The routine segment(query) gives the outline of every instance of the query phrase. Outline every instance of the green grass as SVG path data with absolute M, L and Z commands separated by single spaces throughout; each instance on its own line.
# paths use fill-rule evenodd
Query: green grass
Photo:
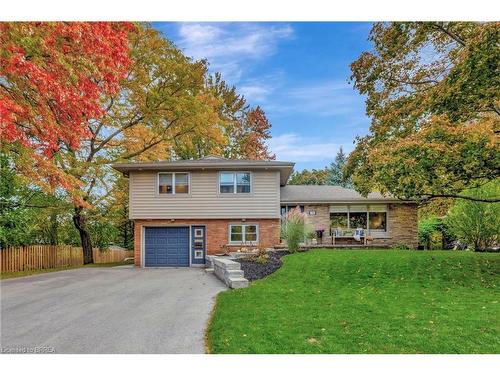
M 211 353 L 500 353 L 500 254 L 446 251 L 348 250 L 326 250 L 322 249 L 285 256 L 282 268 L 266 278 L 255 282 L 247 289 L 230 290 L 220 294 L 207 333 L 208 346 Z
M 27 276 L 46 273 L 62 271 L 68 270 L 85 267 L 112 267 L 130 264 L 133 262 L 125 261 L 122 262 L 108 263 L 102 263 L 88 264 L 84 266 L 71 266 L 61 267 L 46 269 L 28 270 L 24 271 L 8 272 L 4 272 L 0 273 L 0 279 L 7 279 Z

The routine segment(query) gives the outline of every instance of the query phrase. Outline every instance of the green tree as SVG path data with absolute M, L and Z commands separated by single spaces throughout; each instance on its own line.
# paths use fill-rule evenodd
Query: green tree
M 328 177 L 326 179 L 326 185 L 332 185 L 341 186 L 345 188 L 352 188 L 352 182 L 350 176 L 346 176 L 345 172 L 345 168 L 347 163 L 347 157 L 341 146 L 336 155 L 334 161 L 330 165 L 328 173 Z
M 317 170 L 315 169 L 309 170 L 305 169 L 299 172 L 293 172 L 289 179 L 288 184 L 293 185 L 325 185 L 327 180 L 329 171 L 325 168 L 326 169 L 321 169 Z
M 55 244 L 59 243 L 59 224 L 62 216 L 71 207 L 62 198 L 43 192 L 39 187 L 29 184 L 27 179 L 18 174 L 13 159 L 0 152 L 0 246 L 33 244 L 34 243 Z
M 499 33 L 499 23 L 453 22 L 380 22 L 373 26 L 369 38 L 373 43 L 373 51 L 365 52 L 351 65 L 354 87 L 366 97 L 366 110 L 372 121 L 369 135 L 357 139 L 355 150 L 350 154 L 347 169 L 357 190 L 366 195 L 370 191 L 388 192 L 400 198 L 426 200 L 435 198 L 458 197 L 474 200 L 500 201 L 500 197 L 479 198 L 463 193 L 465 189 L 469 192 L 500 176 L 499 128 L 500 116 Z
M 460 241 L 475 250 L 484 250 L 498 244 L 500 240 L 500 203 L 487 203 L 479 201 L 475 201 L 459 199 L 455 203 L 446 217 L 445 222 L 448 231 Z M 485 185 L 479 189 L 475 189 L 467 193 L 479 200 L 494 197 L 500 195 L 500 178 Z
M 431 249 L 431 244 L 433 237 L 437 232 L 441 232 L 443 224 L 441 219 L 437 217 L 431 217 L 426 219 L 420 220 L 418 224 L 418 235 L 419 243 L 425 247 L 425 249 Z
M 56 185 L 52 195 L 67 202 L 64 211 L 55 213 L 49 210 L 39 210 L 37 215 L 49 214 L 43 222 L 48 226 L 37 225 L 37 233 L 58 242 L 80 244 L 84 250 L 84 263 L 92 263 L 92 246 L 104 247 L 112 243 L 119 243 L 129 247 L 132 242 L 133 229 L 128 219 L 128 196 L 125 179 L 110 167 L 112 163 L 119 162 L 174 159 L 200 157 L 209 154 L 223 155 L 228 152 L 231 157 L 271 158 L 264 142 L 269 136 L 270 125 L 261 108 L 251 109 L 247 106 L 245 99 L 223 81 L 220 74 L 209 75 L 206 60 L 195 61 L 185 55 L 176 46 L 147 24 L 139 24 L 126 35 L 129 42 L 130 63 L 123 66 L 127 74 L 121 74 L 116 90 L 100 93 L 97 102 L 100 116 L 87 116 L 82 124 L 85 128 L 78 148 L 61 139 L 61 145 L 51 157 L 50 167 L 62 171 L 72 181 L 71 185 L 33 177 L 29 182 L 44 187 Z M 15 167 L 28 164 L 30 155 L 14 144 L 8 147 L 9 156 L 15 157 Z M 68 231 L 68 215 L 74 226 L 73 230 Z M 79 236 L 79 241 L 74 239 L 75 228 Z M 72 43 L 70 38 L 64 42 Z
M 73 200 L 73 222 L 80 235 L 80 241 L 83 248 L 85 263 L 92 263 L 93 240 L 99 242 L 97 246 L 105 246 L 108 242 L 99 233 L 111 233 L 106 223 L 99 219 L 99 213 L 108 203 L 113 185 L 119 177 L 111 168 L 112 163 L 122 161 L 154 160 L 175 158 L 176 142 L 188 142 L 197 136 L 215 140 L 222 138 L 217 115 L 218 100 L 206 89 L 207 65 L 205 61 L 193 61 L 158 32 L 147 25 L 138 25 L 129 36 L 132 63 L 125 78 L 121 81 L 118 93 L 103 98 L 105 116 L 88 122 L 89 134 L 78 151 L 63 147 L 58 153 L 57 158 L 58 166 L 80 183 L 79 199 Z

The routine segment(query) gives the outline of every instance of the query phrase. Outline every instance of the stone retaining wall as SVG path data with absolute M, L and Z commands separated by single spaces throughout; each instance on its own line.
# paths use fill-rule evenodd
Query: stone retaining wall
M 230 259 L 231 258 L 226 257 L 208 256 L 206 262 L 208 270 L 213 270 L 214 274 L 221 280 L 229 287 L 234 289 L 239 288 L 246 288 L 249 284 L 248 280 L 244 278 L 244 273 L 241 269 L 241 264 Z

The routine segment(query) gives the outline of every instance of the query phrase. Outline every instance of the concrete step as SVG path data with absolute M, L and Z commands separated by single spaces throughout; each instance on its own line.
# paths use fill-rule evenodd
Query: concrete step
M 214 267 L 219 267 L 225 270 L 239 270 L 241 267 L 240 263 L 236 262 L 232 260 L 227 257 L 216 257 L 212 258 L 212 260 Z
M 235 289 L 240 288 L 244 288 L 248 287 L 249 283 L 250 282 L 246 279 L 242 277 L 238 278 L 232 278 L 228 279 L 229 283 L 229 287 Z
M 242 270 L 226 270 L 225 272 L 225 276 L 228 278 L 243 278 L 244 276 L 244 271 Z
M 205 272 L 208 273 L 214 273 L 214 268 L 205 268 Z

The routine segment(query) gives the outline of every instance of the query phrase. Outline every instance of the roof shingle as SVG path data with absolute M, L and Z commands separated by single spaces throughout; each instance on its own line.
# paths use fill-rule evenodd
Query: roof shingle
M 319 203 L 342 202 L 362 202 L 379 201 L 390 202 L 399 201 L 398 199 L 392 196 L 385 196 L 379 193 L 371 193 L 366 197 L 364 197 L 353 189 L 344 188 L 340 186 L 322 185 L 287 185 L 282 187 L 281 188 L 281 202 L 288 203 L 300 203 L 315 202 Z

